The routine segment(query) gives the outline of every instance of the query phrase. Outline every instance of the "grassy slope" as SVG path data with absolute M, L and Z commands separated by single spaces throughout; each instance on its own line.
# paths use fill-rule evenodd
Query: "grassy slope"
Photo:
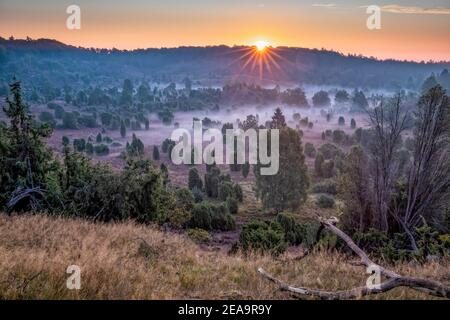
M 317 252 L 299 261 L 287 254 L 275 260 L 268 256 L 253 255 L 247 259 L 241 255 L 229 256 L 223 253 L 200 248 L 184 236 L 160 232 L 153 227 L 138 225 L 131 222 L 114 224 L 102 224 L 78 220 L 27 215 L 9 217 L 0 213 L 0 299 L 32 298 L 37 299 L 164 299 L 186 298 L 229 299 L 236 298 L 253 299 L 290 298 L 286 293 L 276 292 L 273 285 L 260 277 L 256 271 L 257 267 L 261 266 L 293 284 L 333 290 L 363 285 L 366 277 L 362 268 L 348 265 L 345 257 L 336 253 Z M 449 261 L 421 266 L 405 265 L 397 266 L 396 270 L 402 273 L 432 278 L 448 282 Z M 77 263 L 82 269 L 81 290 L 67 290 L 65 284 L 67 278 L 66 267 Z M 377 298 L 401 299 L 410 298 L 425 299 L 429 296 L 407 289 L 398 288 L 389 293 L 372 297 Z M 144 245 L 140 238 L 145 239 L 150 246 Z

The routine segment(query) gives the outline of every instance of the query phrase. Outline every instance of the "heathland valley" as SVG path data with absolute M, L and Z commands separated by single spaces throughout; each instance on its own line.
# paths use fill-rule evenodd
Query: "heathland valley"
M 81 48 L 46 39 L 0 39 L 0 298 L 101 299 L 198 299 L 283 299 L 295 296 L 331 299 L 367 298 L 418 299 L 449 297 L 450 203 L 450 75 L 448 62 L 418 62 L 375 59 L 323 50 L 284 47 L 220 46 L 130 50 Z M 81 290 L 66 290 L 67 266 L 79 265 L 82 275 Z M 366 287 L 366 268 L 376 266 L 384 279 L 378 288 Z M 246 137 L 231 136 L 236 132 L 246 132 Z

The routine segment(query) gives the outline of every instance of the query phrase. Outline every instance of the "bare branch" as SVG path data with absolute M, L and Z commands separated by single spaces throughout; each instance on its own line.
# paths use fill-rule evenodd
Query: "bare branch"
M 257 270 L 263 277 L 277 284 L 280 291 L 288 291 L 301 296 L 309 296 L 329 300 L 337 300 L 359 298 L 364 296 L 386 292 L 398 287 L 409 287 L 415 289 L 419 287 L 427 289 L 429 293 L 435 296 L 450 298 L 450 288 L 446 287 L 439 283 L 429 280 L 406 277 L 400 277 L 392 278 L 375 287 L 370 288 L 366 286 L 354 288 L 347 290 L 333 291 L 329 291 L 299 287 L 294 287 L 274 277 L 261 268 Z
M 387 269 L 373 262 L 363 250 L 357 246 L 349 236 L 335 226 L 337 219 L 335 218 L 330 220 L 320 219 L 320 221 L 324 227 L 338 236 L 361 258 L 360 264 L 367 267 L 371 266 L 375 266 L 380 270 L 381 274 L 389 278 L 389 279 L 378 286 L 370 287 L 359 287 L 348 290 L 336 291 L 328 291 L 299 287 L 294 287 L 289 285 L 274 277 L 261 268 L 257 271 L 264 277 L 278 285 L 279 290 L 293 292 L 295 295 L 317 297 L 323 299 L 351 299 L 373 294 L 377 294 L 391 290 L 397 287 L 407 287 L 439 297 L 450 298 L 450 287 L 436 281 L 406 276 L 402 276 L 393 271 Z

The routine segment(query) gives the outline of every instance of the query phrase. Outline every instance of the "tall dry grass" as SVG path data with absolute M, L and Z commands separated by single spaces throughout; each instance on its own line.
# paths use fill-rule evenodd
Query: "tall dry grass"
M 5 299 L 214 299 L 283 299 L 290 298 L 289 294 L 276 291 L 274 285 L 261 278 L 256 269 L 261 266 L 291 284 L 333 290 L 365 285 L 366 277 L 363 267 L 349 266 L 347 257 L 337 253 L 317 252 L 298 261 L 287 255 L 274 260 L 271 256 L 253 255 L 246 257 L 240 254 L 231 256 L 219 251 L 209 251 L 201 248 L 182 235 L 164 233 L 153 227 L 140 225 L 131 222 L 110 224 L 94 223 L 82 220 L 58 218 L 39 215 L 7 216 L 0 213 L 0 298 Z M 444 261 L 420 265 L 403 264 L 394 268 L 400 273 L 432 278 L 449 283 L 450 262 Z M 390 292 L 370 297 L 376 299 L 427 299 L 431 297 L 406 288 L 398 288 Z M 81 290 L 70 290 L 66 288 L 66 267 L 73 264 L 81 266 Z

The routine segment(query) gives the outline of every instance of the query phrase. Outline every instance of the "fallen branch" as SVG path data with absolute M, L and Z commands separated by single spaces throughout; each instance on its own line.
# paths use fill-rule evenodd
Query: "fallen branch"
M 390 279 L 376 286 L 369 286 L 354 288 L 349 290 L 335 291 L 329 291 L 299 287 L 294 287 L 278 279 L 266 272 L 262 267 L 257 270 L 262 276 L 278 285 L 278 289 L 284 291 L 288 291 L 300 296 L 307 296 L 330 300 L 359 298 L 365 296 L 389 291 L 397 287 L 407 287 L 439 297 L 450 298 L 450 287 L 443 284 L 437 281 L 412 277 L 406 276 L 402 276 L 373 262 L 362 249 L 358 247 L 348 235 L 335 226 L 337 219 L 329 220 L 325 220 L 321 219 L 320 221 L 323 227 L 329 230 L 345 241 L 348 246 L 360 257 L 360 264 L 367 267 L 374 266 L 379 270 L 381 274 Z

